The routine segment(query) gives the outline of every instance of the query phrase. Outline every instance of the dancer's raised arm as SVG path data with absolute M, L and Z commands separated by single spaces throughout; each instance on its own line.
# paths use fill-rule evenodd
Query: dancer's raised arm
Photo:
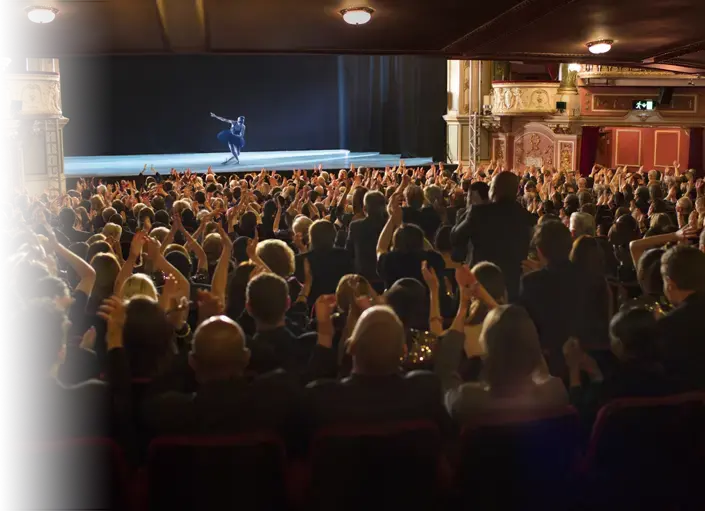
M 234 124 L 235 122 L 235 121 L 224 118 L 217 115 L 211 112 L 210 114 L 211 116 L 212 117 L 223 122 Z

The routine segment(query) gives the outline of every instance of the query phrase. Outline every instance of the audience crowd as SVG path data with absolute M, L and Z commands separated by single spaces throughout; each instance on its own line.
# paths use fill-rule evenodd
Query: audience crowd
M 144 466 L 153 440 L 169 435 L 208 437 L 271 430 L 282 439 L 288 459 L 305 459 L 317 434 L 325 428 L 423 420 L 434 424 L 451 461 L 462 431 L 502 416 L 534 416 L 574 407 L 581 423 L 583 449 L 600 409 L 617 399 L 676 396 L 705 390 L 705 181 L 676 164 L 663 170 L 594 167 L 588 176 L 544 167 L 505 171 L 501 162 L 470 168 L 409 168 L 402 162 L 395 168 L 297 171 L 284 174 L 264 170 L 248 174 L 143 173 L 135 180 L 82 178 L 64 195 L 52 190 L 35 197 L 18 192 L 5 215 L 8 266 L 25 378 L 42 406 L 28 406 L 24 428 L 44 440 L 108 437 L 123 449 L 131 469 Z

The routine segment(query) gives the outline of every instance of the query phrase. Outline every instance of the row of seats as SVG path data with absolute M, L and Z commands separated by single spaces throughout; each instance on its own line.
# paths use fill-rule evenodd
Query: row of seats
M 328 427 L 316 434 L 306 463 L 288 463 L 283 441 L 275 434 L 262 432 L 220 437 L 163 437 L 152 441 L 146 467 L 130 477 L 120 450 L 110 439 L 83 439 L 52 444 L 53 455 L 67 455 L 85 468 L 86 472 L 62 471 L 63 478 L 59 481 L 60 497 L 73 499 L 52 509 L 91 509 L 214 510 L 237 509 L 260 510 L 291 509 L 339 510 L 377 508 L 412 510 L 446 509 L 690 509 L 704 509 L 702 496 L 705 471 L 705 394 L 688 394 L 654 399 L 624 399 L 611 402 L 600 411 L 585 452 L 581 452 L 581 421 L 572 406 L 541 415 L 521 415 L 480 422 L 464 429 L 459 445 L 443 452 L 442 440 L 435 423 L 424 421 Z

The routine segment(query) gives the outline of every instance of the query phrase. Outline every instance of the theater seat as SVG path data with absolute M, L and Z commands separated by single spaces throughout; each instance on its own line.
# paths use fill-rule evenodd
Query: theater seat
M 631 506 L 635 509 L 689 509 L 705 509 L 702 497 L 705 478 L 705 393 L 691 393 L 657 398 L 631 398 L 614 400 L 600 410 L 594 425 L 583 468 L 586 476 L 586 495 L 592 502 L 592 507 L 603 509 L 607 506 Z
M 144 484 L 146 488 L 148 506 L 150 510 L 211 511 L 233 509 L 260 510 L 284 509 L 286 505 L 285 466 L 285 450 L 283 442 L 276 434 L 264 432 L 228 436 L 206 437 L 161 437 L 154 440 L 150 444 Z
M 441 438 L 436 424 L 430 421 L 420 420 L 371 424 L 343 425 L 326 427 L 315 435 L 310 454 L 310 493 L 305 509 L 326 510 L 396 509 L 411 510 L 423 510 L 436 509 L 441 501 Z
M 568 406 L 559 409 L 537 412 L 503 414 L 485 418 L 464 427 L 461 436 L 460 458 L 457 465 L 455 488 L 456 507 L 463 509 L 528 509 L 529 504 L 532 509 L 567 509 L 573 492 L 580 455 L 580 422 L 576 409 Z
M 121 448 L 110 438 L 77 438 L 49 442 L 34 446 L 22 464 L 27 473 L 26 481 L 33 481 L 37 484 L 26 485 L 31 492 L 23 496 L 23 509 L 76 509 L 125 510 L 130 509 L 130 492 L 128 466 Z

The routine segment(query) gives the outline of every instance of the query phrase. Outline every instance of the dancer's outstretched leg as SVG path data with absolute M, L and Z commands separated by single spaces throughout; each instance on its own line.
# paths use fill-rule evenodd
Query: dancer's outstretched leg
M 223 163 L 223 164 L 227 164 L 228 163 L 234 159 L 237 159 L 236 148 L 236 147 L 233 143 L 229 142 L 228 145 L 230 150 L 232 154 L 232 156 L 226 159 Z
M 234 153 L 237 165 L 238 164 L 240 163 L 239 157 L 240 151 L 240 150 L 239 146 L 234 146 Z

